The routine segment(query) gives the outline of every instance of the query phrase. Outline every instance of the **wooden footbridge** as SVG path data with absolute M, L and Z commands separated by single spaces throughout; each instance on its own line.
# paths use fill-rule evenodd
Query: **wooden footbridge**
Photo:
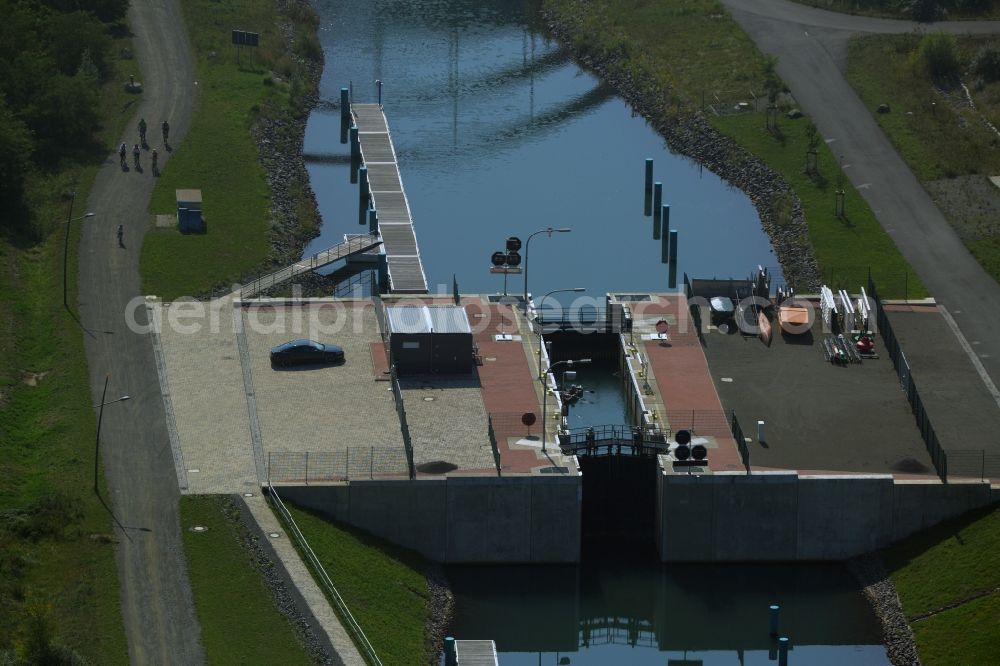
M 376 210 L 377 228 L 381 234 L 387 266 L 389 289 L 391 293 L 426 294 L 428 289 L 413 226 L 412 216 L 400 175 L 391 135 L 382 107 L 378 104 L 350 104 L 351 116 L 356 127 L 362 161 L 366 171 L 367 182 L 360 183 L 361 192 L 369 191 L 371 209 Z

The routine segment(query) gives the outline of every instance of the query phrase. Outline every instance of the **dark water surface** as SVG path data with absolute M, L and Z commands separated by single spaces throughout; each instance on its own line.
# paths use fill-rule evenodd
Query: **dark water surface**
M 375 79 L 384 81 L 384 100 L 429 286 L 450 292 L 453 273 L 464 293 L 499 292 L 504 280 L 488 272 L 489 258 L 510 234 L 523 238 L 544 227 L 572 227 L 573 233 L 535 237 L 531 244 L 530 288 L 537 295 L 556 288 L 583 287 L 601 304 L 606 291 L 666 291 L 667 275 L 649 218 L 642 216 L 643 161 L 651 156 L 671 212 L 671 227 L 680 231 L 679 275 L 744 277 L 758 264 L 775 266 L 770 244 L 747 197 L 688 160 L 671 155 L 661 139 L 611 90 L 573 64 L 567 53 L 530 27 L 534 2 L 524 2 L 316 0 L 326 64 L 321 84 L 321 105 L 310 117 L 306 135 L 307 165 L 324 220 L 322 235 L 307 248 L 307 254 L 340 242 L 345 234 L 366 230 L 358 225 L 357 186 L 349 183 L 348 149 L 339 143 L 339 89 L 352 83 L 356 102 L 376 102 Z M 589 556 L 579 567 L 453 567 L 448 570 L 457 598 L 455 637 L 496 639 L 504 666 L 535 664 L 768 665 L 767 605 L 777 601 L 785 606 L 783 632 L 792 638 L 791 664 L 887 665 L 873 616 L 841 566 L 661 566 L 647 557 L 614 551 Z M 591 391 L 571 412 L 571 425 L 624 422 L 624 405 L 614 367 L 599 364 L 580 371 L 577 381 Z M 511 277 L 509 292 L 522 292 L 521 277 Z
M 671 205 L 671 226 L 680 232 L 679 282 L 684 271 L 696 276 L 745 276 L 758 264 L 775 265 L 770 244 L 747 197 L 688 160 L 671 155 L 660 137 L 606 86 L 574 65 L 565 51 L 527 26 L 529 2 L 336 2 L 319 0 L 320 36 L 326 55 L 320 98 L 326 102 L 310 116 L 306 137 L 307 164 L 324 220 L 323 235 L 306 249 L 310 254 L 364 228 L 357 225 L 357 186 L 349 184 L 348 150 L 339 143 L 339 90 L 352 82 L 355 101 L 376 102 L 375 79 L 384 81 L 384 101 L 431 291 L 442 285 L 450 292 L 454 272 L 464 293 L 501 292 L 504 279 L 488 272 L 490 255 L 512 234 L 526 240 L 531 232 L 550 226 L 573 228 L 573 233 L 534 237 L 530 247 L 530 289 L 536 296 L 554 288 L 586 287 L 590 296 L 601 299 L 607 291 L 666 291 L 668 274 L 661 260 L 661 243 L 652 239 L 652 220 L 642 215 L 644 158 L 654 158 L 656 180 L 664 182 L 664 202 Z M 510 277 L 509 291 L 519 294 L 524 287 L 520 277 Z

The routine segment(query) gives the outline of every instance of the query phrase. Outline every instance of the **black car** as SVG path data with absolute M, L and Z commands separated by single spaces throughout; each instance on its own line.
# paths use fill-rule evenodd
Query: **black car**
M 271 361 L 274 365 L 283 366 L 301 364 L 338 363 L 345 361 L 344 349 L 336 345 L 320 343 L 312 340 L 299 339 L 287 342 L 271 349 L 270 354 Z

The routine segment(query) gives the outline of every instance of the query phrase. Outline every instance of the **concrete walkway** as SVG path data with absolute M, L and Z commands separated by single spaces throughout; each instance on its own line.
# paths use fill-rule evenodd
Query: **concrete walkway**
M 876 123 L 871 110 L 865 106 L 843 76 L 848 40 L 853 33 L 903 33 L 918 30 L 942 31 L 957 34 L 1000 34 L 1000 21 L 925 24 L 836 14 L 783 0 L 723 0 L 736 20 L 763 51 L 778 57 L 778 73 L 788 85 L 798 104 L 810 115 L 836 155 L 845 166 L 846 175 L 870 205 L 878 219 L 942 308 L 951 314 L 994 383 L 1000 383 L 1000 293 L 1000 285 L 981 268 Z
M 280 523 L 263 496 L 256 494 L 252 497 L 242 497 L 262 534 L 270 539 L 269 543 L 291 580 L 302 597 L 318 626 L 328 637 L 335 652 L 332 656 L 335 664 L 346 666 L 366 666 L 366 663 L 355 646 L 350 636 L 341 624 L 325 595 L 300 557 L 293 542 Z M 269 536 L 276 533 L 277 537 Z

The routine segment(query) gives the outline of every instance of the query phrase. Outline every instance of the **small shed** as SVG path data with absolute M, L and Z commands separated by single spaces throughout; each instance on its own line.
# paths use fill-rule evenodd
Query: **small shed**
M 473 365 L 473 335 L 467 314 L 461 306 L 395 306 L 386 308 L 389 332 L 389 343 L 393 361 L 399 374 L 454 373 L 469 373 Z
M 202 213 L 202 194 L 200 189 L 176 189 L 178 231 L 185 233 L 201 233 L 205 231 L 205 224 Z

